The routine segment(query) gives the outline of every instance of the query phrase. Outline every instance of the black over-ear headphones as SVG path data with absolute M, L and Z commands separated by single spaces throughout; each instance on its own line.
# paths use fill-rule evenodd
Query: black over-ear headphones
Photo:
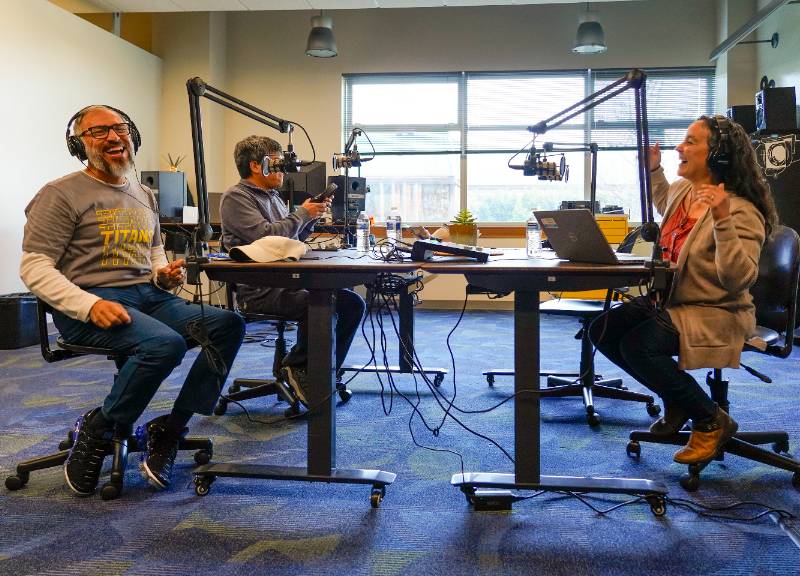
M 119 114 L 123 120 L 130 125 L 130 133 L 135 155 L 141 145 L 141 135 L 132 119 L 124 112 L 111 106 L 105 105 L 90 105 L 77 112 L 69 119 L 66 130 L 66 142 L 67 148 L 71 156 L 77 157 L 81 161 L 85 161 L 88 159 L 83 141 L 81 140 L 80 136 L 70 134 L 73 122 L 89 109 L 97 107 L 105 108 Z
M 709 150 L 707 161 L 708 168 L 722 181 L 730 164 L 730 122 L 726 117 L 719 115 L 705 116 L 711 126 L 712 130 L 716 132 L 717 138 L 717 145 Z

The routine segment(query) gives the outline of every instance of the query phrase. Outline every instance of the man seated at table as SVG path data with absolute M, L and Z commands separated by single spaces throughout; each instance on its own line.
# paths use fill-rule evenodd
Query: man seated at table
M 267 156 L 276 160 L 282 157 L 281 143 L 266 137 L 252 135 L 242 140 L 235 145 L 234 158 L 241 180 L 223 194 L 220 209 L 223 243 L 228 250 L 234 247 L 249 244 L 265 236 L 282 236 L 303 241 L 310 235 L 316 222 L 331 204 L 330 197 L 323 202 L 313 202 L 309 198 L 291 214 L 277 191 L 283 184 L 283 172 L 262 174 L 262 161 Z M 257 286 L 237 285 L 237 301 L 245 312 L 278 315 L 298 322 L 297 341 L 282 362 L 282 373 L 298 400 L 306 407 L 308 336 L 307 310 L 308 306 L 308 294 L 307 290 Z M 341 368 L 365 311 L 365 301 L 352 290 L 342 289 L 336 292 L 336 369 Z

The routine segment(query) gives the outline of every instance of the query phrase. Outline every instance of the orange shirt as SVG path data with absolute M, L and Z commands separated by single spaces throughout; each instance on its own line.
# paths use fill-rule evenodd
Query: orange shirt
M 677 262 L 681 249 L 698 218 L 688 218 L 686 210 L 682 201 L 669 219 L 663 223 L 661 233 L 660 244 L 663 249 L 663 258 L 677 264 Z

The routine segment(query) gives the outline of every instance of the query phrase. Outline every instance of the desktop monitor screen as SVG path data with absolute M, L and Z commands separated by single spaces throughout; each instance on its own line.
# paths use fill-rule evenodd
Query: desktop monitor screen
M 285 173 L 284 178 L 283 185 L 280 190 L 281 196 L 287 203 L 291 201 L 292 206 L 296 206 L 301 204 L 308 198 L 316 195 L 324 191 L 326 186 L 326 171 L 324 162 L 315 161 L 308 166 L 300 166 L 297 173 Z

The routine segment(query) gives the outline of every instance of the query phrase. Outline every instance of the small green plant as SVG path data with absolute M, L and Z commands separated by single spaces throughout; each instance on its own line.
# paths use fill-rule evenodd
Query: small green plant
M 168 161 L 169 165 L 171 171 L 177 171 L 179 164 L 185 159 L 185 155 L 183 156 L 176 155 L 174 159 L 172 158 L 171 154 L 167 154 L 166 157 Z
M 475 218 L 468 209 L 462 209 L 455 217 L 452 221 L 452 223 L 457 224 L 475 224 Z

